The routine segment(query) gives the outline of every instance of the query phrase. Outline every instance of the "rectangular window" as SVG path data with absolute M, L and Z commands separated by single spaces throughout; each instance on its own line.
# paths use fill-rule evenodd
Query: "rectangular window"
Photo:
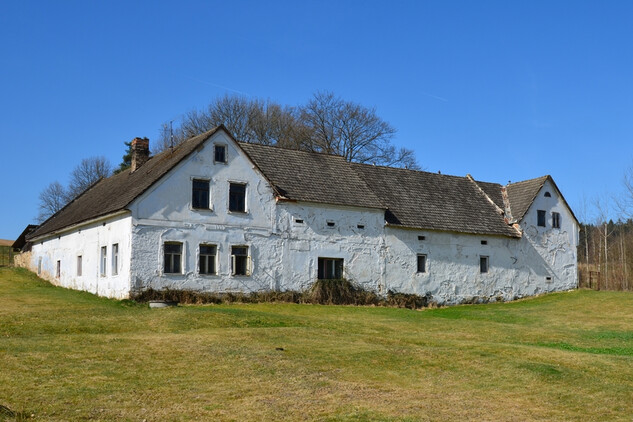
M 38 259 L 38 265 L 37 274 L 40 275 L 41 275 L 42 267 L 42 259 L 40 256 Z
M 170 242 L 164 244 L 164 273 L 169 274 L 180 274 L 182 271 L 181 263 L 182 259 L 182 243 L 176 242 Z
M 318 279 L 341 279 L 343 276 L 343 270 L 344 260 L 339 258 L 326 258 L 318 257 Z
M 118 244 L 113 244 L 112 247 L 112 266 L 111 271 L 112 275 L 117 275 L 118 273 L 119 261 L 119 248 Z
M 100 266 L 100 273 L 101 277 L 106 275 L 107 257 L 107 248 L 108 247 L 105 246 L 101 247 Z
M 418 254 L 417 257 L 417 272 L 420 273 L 426 273 L 426 255 L 422 254 Z
M 210 182 L 207 180 L 193 179 L 192 188 L 192 207 L 195 208 L 205 209 L 209 209 L 209 188 Z
M 216 275 L 216 263 L 217 247 L 214 245 L 200 245 L 199 268 L 199 274 Z
M 489 269 L 489 257 L 487 256 L 480 256 L 480 273 L 487 273 Z
M 77 256 L 77 276 L 82 276 L 82 256 L 80 255 L 81 256 Z
M 544 210 L 537 210 L 537 225 L 541 227 L 545 227 L 546 225 L 546 211 Z
M 214 145 L 214 162 L 225 163 L 227 162 L 226 146 L 224 145 Z
M 59 259 L 56 264 L 56 277 L 59 278 L 60 278 L 61 272 L 61 262 Z
M 552 227 L 555 228 L 560 228 L 560 213 L 556 212 L 552 212 Z
M 250 268 L 248 250 L 248 246 L 231 246 L 231 265 L 232 275 L 250 275 Z
M 246 184 L 234 183 L 230 183 L 229 190 L 229 211 L 238 212 L 246 212 Z

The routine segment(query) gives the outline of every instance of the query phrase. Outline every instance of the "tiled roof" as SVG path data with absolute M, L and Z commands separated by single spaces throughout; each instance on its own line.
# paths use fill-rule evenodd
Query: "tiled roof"
M 266 177 L 281 196 L 293 200 L 304 201 L 328 204 L 374 208 L 385 208 L 379 199 L 352 167 L 340 156 L 308 152 L 240 142 L 240 146 Z
M 316 153 L 238 142 L 239 146 L 273 187 L 277 195 L 285 199 L 337 205 L 385 209 L 386 224 L 400 227 L 519 237 L 519 232 L 504 221 L 504 217 L 500 211 L 505 209 L 502 193 L 502 186 L 494 183 L 475 181 L 471 178 L 394 168 L 349 163 L 339 156 Z M 142 194 L 203 143 L 219 130 L 226 130 L 221 126 L 206 133 L 190 139 L 171 150 L 167 150 L 151 158 L 133 173 L 128 170 L 98 182 L 27 236 L 31 239 L 126 209 L 132 201 Z M 548 176 L 508 185 L 507 192 L 513 216 L 518 222 L 524 214 Z
M 550 176 L 543 176 L 538 178 L 528 180 L 509 184 L 506 187 L 508 199 L 510 203 L 511 212 L 513 220 L 517 222 L 521 220 L 534 200 L 539 191 Z
M 150 187 L 177 164 L 191 153 L 201 144 L 215 133 L 220 128 L 216 128 L 210 131 L 185 141 L 172 150 L 168 149 L 152 157 L 132 174 L 129 169 L 105 179 L 99 181 L 43 223 L 33 232 L 27 235 L 27 240 L 106 215 L 123 210 L 135 199 Z
M 477 187 L 475 182 L 466 177 L 459 177 L 419 171 L 359 164 L 352 164 L 365 181 L 387 207 L 386 220 L 388 224 L 405 227 L 477 234 L 486 234 L 518 237 L 519 233 L 505 222 L 503 217 L 495 207 Z M 501 186 L 497 184 L 499 198 L 501 194 Z M 486 188 L 492 191 L 492 184 L 487 184 Z M 499 199 L 495 193 L 495 199 Z

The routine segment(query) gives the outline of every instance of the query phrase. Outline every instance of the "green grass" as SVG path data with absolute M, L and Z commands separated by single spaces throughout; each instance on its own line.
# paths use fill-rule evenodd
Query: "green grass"
M 633 409 L 633 293 L 582 291 L 554 294 L 524 301 L 415 311 L 395 308 L 273 304 L 186 306 L 157 310 L 128 301 L 114 301 L 51 286 L 25 270 L 0 268 L 0 404 L 18 414 L 14 417 L 0 415 L 0 420 L 111 420 L 150 421 L 239 420 L 402 421 L 435 420 L 631 420 Z

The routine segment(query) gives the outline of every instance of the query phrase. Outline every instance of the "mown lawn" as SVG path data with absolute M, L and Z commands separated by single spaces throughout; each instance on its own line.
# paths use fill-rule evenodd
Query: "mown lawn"
M 237 420 L 407 421 L 430 420 L 630 420 L 633 413 L 633 293 L 578 291 L 503 304 L 475 305 L 417 311 L 387 308 L 279 304 L 184 306 L 170 309 L 153 309 L 137 304 L 98 298 L 89 294 L 52 287 L 27 271 L 0 268 L 0 404 L 33 420 Z

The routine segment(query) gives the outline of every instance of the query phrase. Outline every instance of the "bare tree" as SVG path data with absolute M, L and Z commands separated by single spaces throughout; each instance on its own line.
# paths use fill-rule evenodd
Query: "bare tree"
M 297 107 L 284 106 L 269 100 L 250 99 L 242 96 L 228 95 L 214 99 L 205 110 L 195 110 L 187 113 L 175 127 L 171 123 L 163 125 L 162 131 L 156 150 L 160 151 L 222 124 L 240 141 L 335 154 L 343 156 L 348 161 L 414 169 L 419 169 L 413 151 L 405 148 L 396 148 L 391 142 L 396 130 L 377 115 L 375 109 L 344 100 L 329 92 L 317 92 L 306 105 Z
M 303 124 L 308 128 L 309 140 L 302 143 L 309 145 L 311 150 L 341 155 L 348 161 L 352 162 L 402 167 L 413 169 L 419 168 L 414 156 L 413 151 L 402 148 L 398 150 L 390 143 L 397 130 L 377 115 L 374 108 L 368 108 L 356 103 L 342 100 L 330 92 L 317 92 L 307 104 L 300 108 L 300 117 Z
M 68 203 L 68 195 L 66 189 L 57 181 L 50 183 L 44 190 L 42 190 L 39 195 L 39 211 L 37 219 L 40 224 L 61 209 Z
M 100 179 L 108 177 L 112 174 L 112 166 L 106 158 L 102 156 L 96 156 L 83 159 L 78 166 L 77 165 L 71 174 L 71 180 L 67 189 L 68 195 L 68 199 L 71 200 L 78 196 Z

